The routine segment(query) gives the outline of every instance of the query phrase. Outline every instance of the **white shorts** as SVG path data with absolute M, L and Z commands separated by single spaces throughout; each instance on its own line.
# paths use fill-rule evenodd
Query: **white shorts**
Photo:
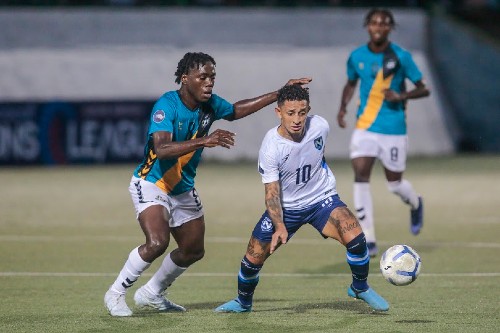
M 129 185 L 129 189 L 135 209 L 137 219 L 140 213 L 150 206 L 156 205 L 160 205 L 165 207 L 169 213 L 170 217 L 169 222 L 169 227 L 177 227 L 187 222 L 200 217 L 204 215 L 203 206 L 195 188 L 179 195 L 173 196 L 167 194 L 154 184 L 139 178 L 133 176 Z
M 355 129 L 351 137 L 350 150 L 350 158 L 353 159 L 359 157 L 374 157 L 378 158 L 386 169 L 395 172 L 403 172 L 406 168 L 406 164 L 408 144 L 408 135 L 388 135 L 371 132 L 359 129 Z

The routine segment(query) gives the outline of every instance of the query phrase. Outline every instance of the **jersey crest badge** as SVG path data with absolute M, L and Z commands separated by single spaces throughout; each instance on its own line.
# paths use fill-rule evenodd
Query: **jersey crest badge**
M 154 113 L 152 118 L 155 123 L 161 123 L 165 118 L 165 112 L 162 110 L 156 110 Z
M 208 103 L 203 103 L 200 109 L 199 117 L 198 122 L 198 132 L 196 136 L 198 138 L 202 137 L 208 134 L 208 132 L 212 124 L 215 120 L 215 112 L 212 108 Z
M 321 150 L 323 147 L 323 141 L 322 137 L 319 137 L 315 139 L 314 142 L 315 147 L 317 150 Z
M 267 217 L 266 217 L 262 220 L 261 225 L 261 230 L 265 232 L 265 231 L 269 231 L 272 230 L 273 225 L 271 219 Z
M 396 61 L 393 59 L 389 59 L 386 64 L 387 71 L 388 70 L 393 70 L 396 66 Z
M 400 66 L 400 62 L 398 57 L 394 50 L 390 46 L 384 51 L 383 62 L 383 78 L 385 79 L 394 74 L 398 71 Z

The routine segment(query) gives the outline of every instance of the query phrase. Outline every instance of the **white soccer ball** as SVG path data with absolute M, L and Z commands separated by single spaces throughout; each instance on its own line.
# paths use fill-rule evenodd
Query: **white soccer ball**
M 397 286 L 405 286 L 415 281 L 419 274 L 421 269 L 421 259 L 417 252 L 414 249 L 407 245 L 394 245 L 385 251 L 382 256 L 380 262 L 380 269 L 383 276 L 390 283 Z

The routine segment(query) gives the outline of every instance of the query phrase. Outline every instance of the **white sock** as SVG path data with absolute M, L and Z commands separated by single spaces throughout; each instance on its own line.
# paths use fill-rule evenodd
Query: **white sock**
M 371 194 L 370 189 L 370 184 L 366 182 L 355 182 L 353 191 L 354 197 L 354 203 L 356 211 L 357 216 L 362 228 L 366 238 L 366 242 L 376 242 L 374 223 L 373 214 L 373 207 Z
M 117 293 L 125 294 L 127 290 L 151 264 L 151 263 L 146 262 L 139 256 L 138 247 L 131 251 L 127 260 L 119 274 L 117 278 L 110 288 L 112 290 Z
M 410 182 L 404 179 L 400 181 L 387 182 L 387 186 L 390 191 L 395 194 L 399 196 L 402 200 L 404 202 L 410 205 L 413 209 L 417 209 L 419 205 L 418 195 L 413 188 Z
M 169 253 L 164 259 L 161 265 L 157 271 L 147 283 L 145 286 L 146 289 L 152 293 L 158 295 L 162 294 L 187 268 L 178 266 L 173 262 Z

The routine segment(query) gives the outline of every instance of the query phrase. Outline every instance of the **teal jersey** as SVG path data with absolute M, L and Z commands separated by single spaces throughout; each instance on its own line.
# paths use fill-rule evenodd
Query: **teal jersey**
M 373 132 L 392 135 L 403 135 L 407 133 L 405 106 L 404 102 L 389 102 L 384 100 L 384 90 L 391 89 L 398 93 L 405 91 L 405 82 L 407 78 L 414 83 L 422 80 L 422 75 L 409 52 L 392 42 L 385 51 L 380 53 L 373 53 L 367 45 L 361 46 L 352 52 L 347 62 L 347 75 L 349 80 L 355 80 L 360 79 L 360 98 L 357 116 L 356 128 L 363 129 Z
M 159 131 L 164 131 L 172 133 L 172 142 L 180 142 L 206 136 L 212 124 L 216 120 L 232 115 L 234 111 L 233 105 L 219 96 L 212 94 L 211 98 L 194 110 L 188 109 L 181 100 L 178 91 L 171 91 L 164 94 L 154 105 L 152 110 L 145 148 L 143 162 L 134 170 L 134 176 L 144 179 L 155 184 L 167 193 L 173 195 L 177 195 L 191 190 L 194 186 L 194 180 L 203 149 L 201 148 L 177 158 L 163 160 L 159 160 L 155 154 L 152 134 Z

